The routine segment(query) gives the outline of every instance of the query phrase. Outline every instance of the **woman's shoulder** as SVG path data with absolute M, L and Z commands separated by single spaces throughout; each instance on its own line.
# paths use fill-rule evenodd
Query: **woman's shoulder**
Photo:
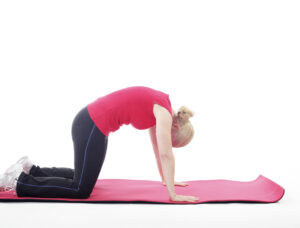
M 153 106 L 153 113 L 157 120 L 157 118 L 162 118 L 168 120 L 172 120 L 173 117 L 171 116 L 169 111 L 164 107 L 160 105 L 155 103 Z M 174 112 L 173 108 L 172 110 L 172 114 Z

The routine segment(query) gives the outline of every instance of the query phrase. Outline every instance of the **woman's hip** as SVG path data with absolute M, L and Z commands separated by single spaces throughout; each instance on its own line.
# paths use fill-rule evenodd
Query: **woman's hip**
M 73 120 L 72 125 L 72 136 L 73 142 L 82 138 L 86 138 L 87 135 L 90 134 L 91 130 L 96 131 L 98 131 L 98 137 L 105 138 L 106 140 L 107 136 L 104 135 L 98 128 L 95 124 L 90 115 L 88 111 L 88 110 L 87 106 L 85 106 L 77 113 Z

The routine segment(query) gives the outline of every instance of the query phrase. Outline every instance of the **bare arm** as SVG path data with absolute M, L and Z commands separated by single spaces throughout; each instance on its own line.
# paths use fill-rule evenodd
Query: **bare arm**
M 155 156 L 159 173 L 161 177 L 162 182 L 164 183 L 163 171 L 162 170 L 160 158 L 157 144 L 156 133 L 156 127 L 155 125 L 149 129 L 149 133 Z
M 173 119 L 169 112 L 164 108 L 158 105 L 154 105 L 153 113 L 156 119 L 156 124 L 155 128 L 150 129 L 150 134 L 153 140 L 153 143 L 159 169 L 163 181 L 165 181 L 167 186 L 169 197 L 172 201 L 186 201 L 193 202 L 200 199 L 194 196 L 176 195 L 174 184 L 175 183 L 174 179 L 175 169 L 175 161 L 172 149 L 171 128 Z M 154 134 L 157 136 L 153 138 Z
M 171 132 L 172 120 L 171 116 L 167 110 L 158 106 L 154 106 L 154 114 L 156 118 L 156 138 L 158 150 L 159 158 L 160 158 L 162 171 L 165 183 L 166 183 L 168 191 L 170 198 L 172 198 L 176 196 L 174 185 L 175 163 L 175 161 L 172 149 Z

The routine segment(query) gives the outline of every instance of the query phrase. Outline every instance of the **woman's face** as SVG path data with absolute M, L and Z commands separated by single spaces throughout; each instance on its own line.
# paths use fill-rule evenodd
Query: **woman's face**
M 180 129 L 180 127 L 179 123 L 175 120 L 173 118 L 173 121 L 171 129 L 172 147 L 173 145 L 173 148 L 175 144 L 177 144 L 176 140 L 174 139 L 178 138 L 178 134 Z
M 175 141 L 174 130 L 171 130 L 171 136 L 172 142 L 172 146 L 173 148 L 176 143 Z

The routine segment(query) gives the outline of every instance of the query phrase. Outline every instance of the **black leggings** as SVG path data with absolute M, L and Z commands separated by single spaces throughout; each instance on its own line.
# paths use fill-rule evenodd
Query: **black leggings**
M 41 167 L 34 165 L 31 169 L 29 175 L 23 172 L 18 177 L 16 189 L 17 196 L 22 197 L 61 198 L 74 198 L 85 199 L 89 197 L 95 185 L 102 167 L 105 158 L 107 147 L 108 136 L 106 136 L 99 130 L 90 117 L 87 107 L 83 107 L 75 117 L 72 124 L 72 136 L 74 147 L 74 169 L 61 167 L 53 167 L 49 168 L 45 167 Z

